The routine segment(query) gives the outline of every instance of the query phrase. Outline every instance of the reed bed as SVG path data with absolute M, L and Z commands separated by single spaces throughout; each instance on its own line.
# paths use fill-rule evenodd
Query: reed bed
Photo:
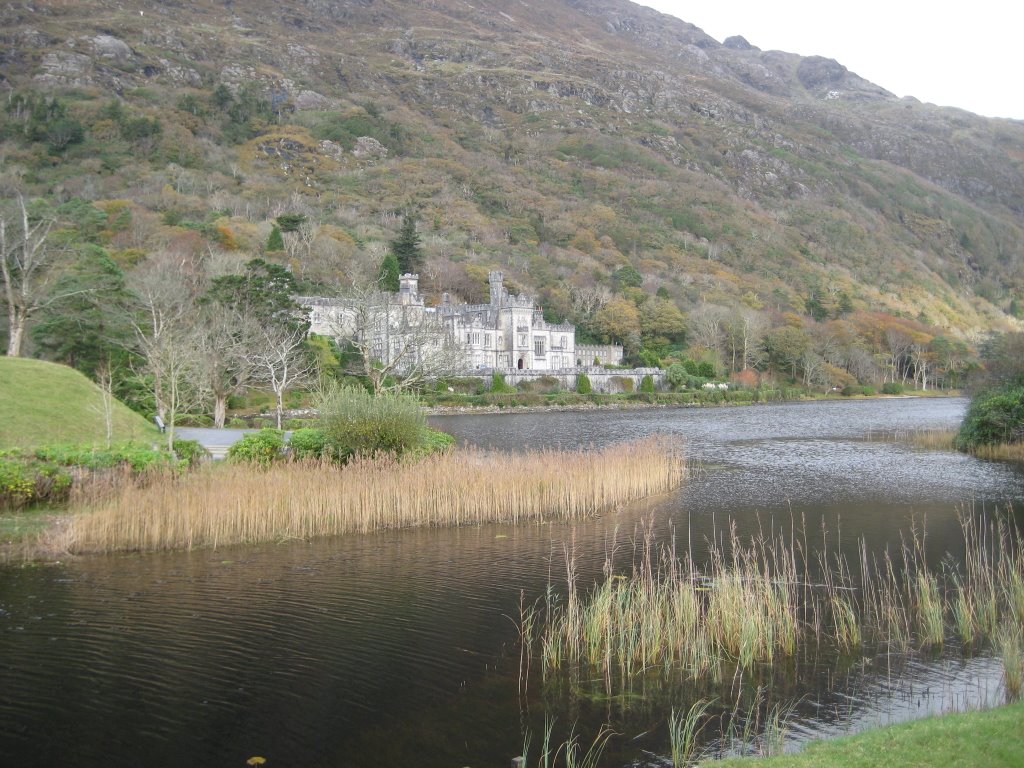
M 971 517 L 962 523 L 966 556 L 960 565 L 935 571 L 926 566 L 921 534 L 904 543 L 897 556 L 870 557 L 862 545 L 856 573 L 841 557 L 821 553 L 808 559 L 805 543 L 757 537 L 744 544 L 734 533 L 726 546 L 713 547 L 707 566 L 699 570 L 687 554 L 679 558 L 666 548 L 656 552 L 646 538 L 628 574 L 614 574 L 610 557 L 605 566 L 607 578 L 583 597 L 575 581 L 576 566 L 571 553 L 566 555 L 569 586 L 564 600 L 550 590 L 543 606 L 528 613 L 545 675 L 584 670 L 592 677 L 600 674 L 610 695 L 627 688 L 638 676 L 658 668 L 694 678 L 720 680 L 727 667 L 734 674 L 751 672 L 825 647 L 838 654 L 860 654 L 868 648 L 899 652 L 939 648 L 957 639 L 966 653 L 985 643 L 997 647 L 1007 665 L 1007 691 L 1019 691 L 1021 634 L 1024 627 L 1024 542 L 1018 532 L 1002 522 L 986 525 Z
M 916 430 L 901 430 L 891 433 L 893 440 L 907 443 L 923 449 L 940 451 L 956 449 L 956 441 L 959 430 L 953 429 L 918 429 Z M 982 444 L 972 446 L 965 451 L 971 455 L 988 460 L 1024 462 L 1024 443 L 1014 443 Z
M 587 451 L 540 451 L 512 454 L 465 450 L 406 461 L 384 456 L 357 459 L 341 467 L 327 463 L 285 463 L 262 467 L 249 464 L 227 464 L 178 477 L 167 475 L 124 491 L 77 514 L 58 543 L 64 550 L 72 553 L 180 549 L 314 537 L 417 526 L 452 526 L 493 522 L 513 523 L 542 519 L 581 519 L 643 497 L 669 491 L 684 481 L 685 467 L 679 445 L 665 438 L 656 437 Z

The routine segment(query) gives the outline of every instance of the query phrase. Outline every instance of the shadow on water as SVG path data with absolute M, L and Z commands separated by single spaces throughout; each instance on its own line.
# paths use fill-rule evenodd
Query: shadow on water
M 556 718 L 554 739 L 566 738 L 573 726 L 585 742 L 606 722 L 618 733 L 605 752 L 607 765 L 654 764 L 667 752 L 667 712 L 713 697 L 717 711 L 762 711 L 779 702 L 794 709 L 789 740 L 849 731 L 932 712 L 991 703 L 1002 696 L 999 665 L 982 654 L 965 658 L 952 649 L 932 658 L 874 653 L 848 659 L 823 651 L 761 673 L 761 677 L 711 686 L 654 675 L 635 682 L 630 694 L 609 698 L 598 681 L 572 678 L 544 686 L 534 665 L 527 696 L 521 698 L 516 625 L 522 594 L 528 602 L 565 585 L 565 548 L 575 547 L 582 586 L 600 580 L 606 555 L 614 550 L 625 568 L 640 528 L 649 521 L 657 540 L 705 557 L 709 540 L 721 540 L 733 520 L 740 536 L 806 528 L 808 538 L 855 559 L 858 537 L 875 553 L 896 547 L 913 526 L 926 531 L 926 557 L 936 563 L 962 544 L 957 514 L 995 514 L 995 507 L 1024 509 L 1024 476 L 1012 466 L 866 439 L 873 430 L 951 427 L 963 416 L 963 400 L 894 400 L 635 412 L 452 417 L 433 420 L 466 443 L 502 448 L 600 445 L 657 431 L 682 435 L 699 470 L 682 490 L 580 523 L 404 531 L 215 551 L 90 558 L 0 572 L 0 754 L 14 766 L 243 765 L 249 756 L 264 756 L 268 766 L 507 765 L 530 730 L 535 758 L 547 715 Z

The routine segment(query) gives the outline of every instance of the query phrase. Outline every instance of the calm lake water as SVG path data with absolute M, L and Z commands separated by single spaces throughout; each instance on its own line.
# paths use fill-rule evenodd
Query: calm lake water
M 545 688 L 534 673 L 526 695 L 520 697 L 515 619 L 521 602 L 564 587 L 564 548 L 574 545 L 587 583 L 599 577 L 606 553 L 615 545 L 629 557 L 630 541 L 646 523 L 659 539 L 700 552 L 734 520 L 740 532 L 787 531 L 803 522 L 817 540 L 852 553 L 860 536 L 874 553 L 896 547 L 912 526 L 925 530 L 929 560 L 959 552 L 959 515 L 996 515 L 998 510 L 1024 510 L 1024 473 L 1010 465 L 920 449 L 890 439 L 894 431 L 956 426 L 967 402 L 959 399 L 890 399 L 723 408 L 447 417 L 433 420 L 465 443 L 514 450 L 532 446 L 598 446 L 655 432 L 680 435 L 698 469 L 684 489 L 583 523 L 417 530 L 201 552 L 81 558 L 57 564 L 0 569 L 0 764 L 24 766 L 244 766 L 249 756 L 264 756 L 268 766 L 507 766 L 531 732 L 535 761 L 546 717 L 554 718 L 556 740 L 575 730 L 587 743 L 605 722 L 616 731 L 604 760 L 607 765 L 665 765 L 667 713 L 697 699 L 753 695 L 728 684 L 711 689 L 642 680 L 631 696 L 607 699 L 596 681 L 576 680 Z M 968 659 L 950 651 L 937 657 L 806 658 L 757 682 L 766 698 L 792 707 L 790 738 L 796 740 L 1001 700 L 1000 666 L 982 654 Z

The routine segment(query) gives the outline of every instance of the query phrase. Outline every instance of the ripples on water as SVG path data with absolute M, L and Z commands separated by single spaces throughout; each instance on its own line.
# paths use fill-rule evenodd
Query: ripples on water
M 707 409 L 446 418 L 435 421 L 469 443 L 504 448 L 598 445 L 660 431 L 683 436 L 690 457 L 705 468 L 681 491 L 587 523 L 396 532 L 209 552 L 83 558 L 63 564 L 0 570 L 0 755 L 4 764 L 28 766 L 241 765 L 252 755 L 266 756 L 268 766 L 498 765 L 518 752 L 527 725 L 539 743 L 546 711 L 534 679 L 526 709 L 519 707 L 515 624 L 521 592 L 531 601 L 564 577 L 564 547 L 575 546 L 586 582 L 598 578 L 605 555 L 616 541 L 628 561 L 630 538 L 644 520 L 653 519 L 656 534 L 702 551 L 732 515 L 743 533 L 790 530 L 796 520 L 845 551 L 862 535 L 874 552 L 893 544 L 911 523 L 927 526 L 930 557 L 939 558 L 958 538 L 957 511 L 979 512 L 1024 499 L 1024 478 L 1010 466 L 868 438 L 880 430 L 950 427 L 959 421 L 965 404 L 962 400 L 889 400 Z M 1001 695 L 998 663 L 949 656 L 931 661 L 882 659 L 844 670 L 819 660 L 802 671 L 794 738 L 856 730 L 867 725 L 996 700 Z M 561 734 L 576 720 L 585 739 L 608 719 L 621 734 L 608 754 L 614 765 L 644 759 L 644 750 L 664 753 L 664 722 L 670 706 L 689 706 L 679 691 L 628 704 L 592 697 L 549 701 Z

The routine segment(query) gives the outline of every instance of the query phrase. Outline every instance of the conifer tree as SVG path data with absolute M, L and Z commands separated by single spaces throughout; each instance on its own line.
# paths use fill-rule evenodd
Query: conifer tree
M 397 238 L 390 243 L 391 251 L 397 259 L 400 274 L 418 273 L 423 265 L 423 254 L 416 228 L 416 217 L 410 212 L 406 212 L 403 219 L 403 223 Z
M 266 252 L 283 251 L 284 249 L 284 244 L 281 231 L 277 225 L 273 226 L 266 245 Z
M 400 288 L 400 271 L 398 259 L 393 252 L 389 252 L 384 257 L 379 270 L 378 280 L 381 290 L 392 293 L 397 293 Z

